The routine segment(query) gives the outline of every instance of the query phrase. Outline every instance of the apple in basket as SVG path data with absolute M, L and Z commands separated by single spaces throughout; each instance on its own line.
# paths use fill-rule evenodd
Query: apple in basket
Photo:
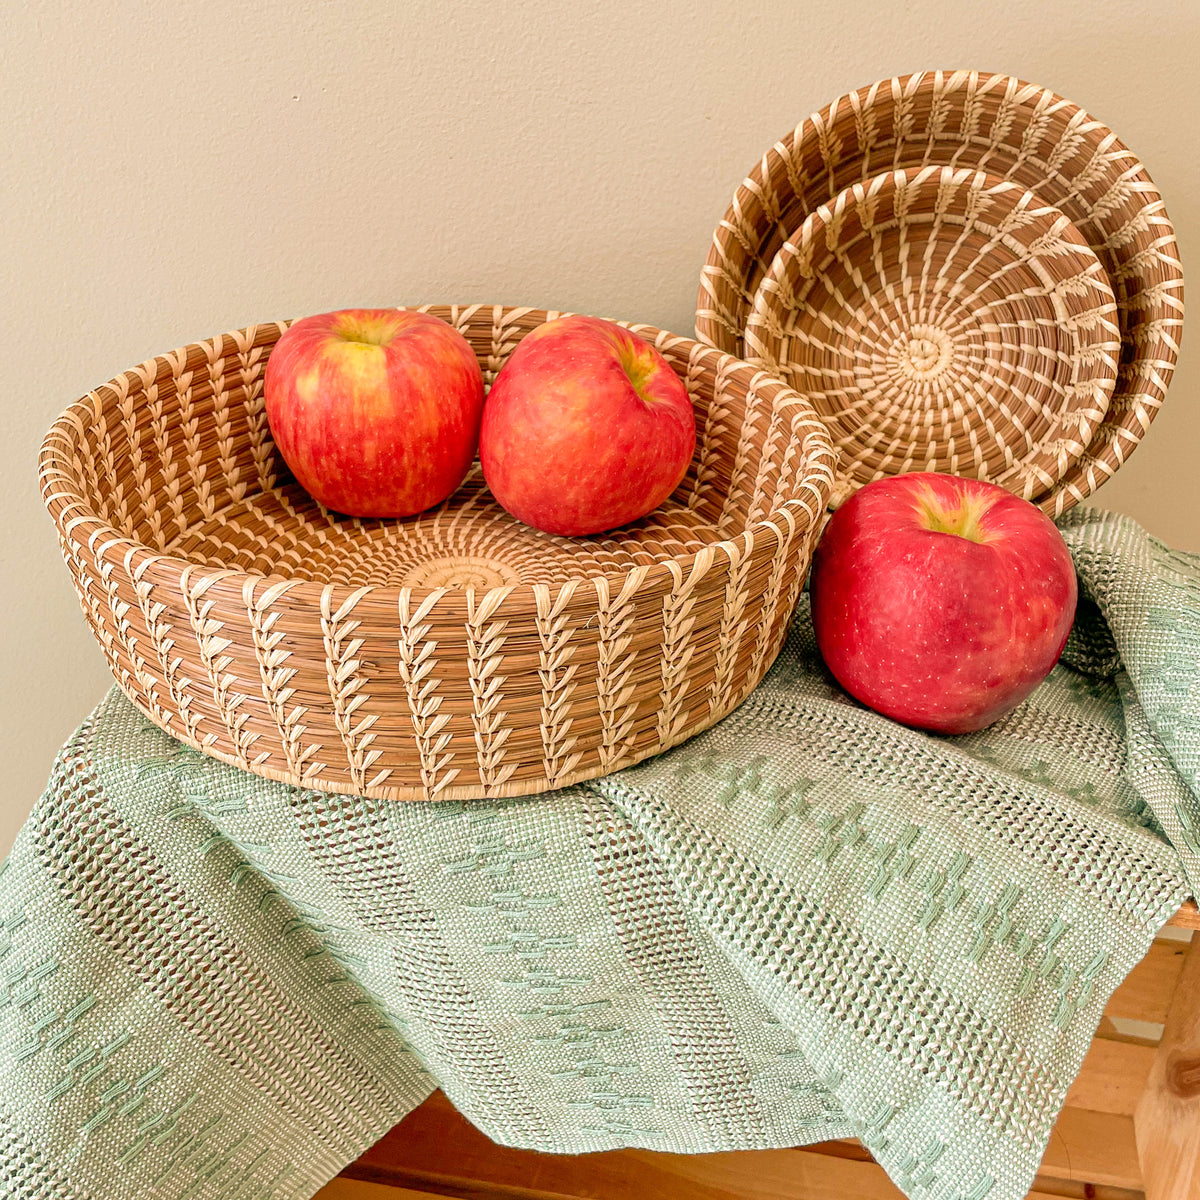
M 264 392 L 267 420 L 277 448 L 299 483 L 317 500 L 336 512 L 363 517 L 407 517 L 439 503 L 460 486 L 475 456 L 484 390 L 481 368 L 466 339 L 448 323 L 425 313 L 392 309 L 348 309 L 307 317 L 290 325 L 272 350 L 265 369 Z
M 655 347 L 613 322 L 586 316 L 567 316 L 547 322 L 525 336 L 496 377 L 484 407 L 480 436 L 480 459 L 485 480 L 499 504 L 521 521 L 545 532 L 579 537 L 612 529 L 646 515 L 665 501 L 684 478 L 696 444 L 694 412 L 685 386 Z
M 1050 519 L 1032 504 L 991 483 L 931 473 L 911 473 L 878 480 L 863 487 L 833 514 L 814 553 L 810 585 L 813 625 L 818 646 L 830 671 L 848 692 L 873 709 L 904 724 L 950 735 L 981 729 L 1020 704 L 1048 674 L 1060 656 L 1073 621 L 1077 595 L 1076 575 L 1066 544 Z

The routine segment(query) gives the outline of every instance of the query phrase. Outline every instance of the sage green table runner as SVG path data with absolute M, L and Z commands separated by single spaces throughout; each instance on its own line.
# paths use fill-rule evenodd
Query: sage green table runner
M 71 739 L 0 877 L 0 1193 L 16 1197 L 302 1200 L 439 1087 L 489 1136 L 511 1145 L 568 1153 L 632 1146 L 682 1152 L 777 1147 L 857 1135 L 908 1195 L 923 1200 L 1006 1200 L 1024 1195 L 1109 995 L 1146 950 L 1154 932 L 1200 881 L 1200 558 L 1170 551 L 1127 519 L 1077 510 L 1062 521 L 1086 596 L 1064 662 L 1026 704 L 988 732 L 950 739 L 914 733 L 861 708 L 832 685 L 815 654 L 803 604 L 783 656 L 742 709 L 683 747 L 608 779 L 543 796 L 492 803 L 398 804 L 289 788 L 205 759 L 162 734 L 113 691 Z

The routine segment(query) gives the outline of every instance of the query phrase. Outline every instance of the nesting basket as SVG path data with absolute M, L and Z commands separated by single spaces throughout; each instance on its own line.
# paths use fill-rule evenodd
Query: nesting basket
M 778 253 L 755 295 L 745 332 L 746 351 L 811 399 L 832 434 L 843 474 L 856 485 L 909 470 L 935 471 L 992 481 L 1027 499 L 1049 492 L 1083 452 L 1107 412 L 1117 373 L 1120 344 L 1113 294 L 1099 261 L 1063 213 L 1015 184 L 965 169 L 927 167 L 920 170 L 888 172 L 851 187 L 809 216 Z
M 716 230 L 699 286 L 695 331 L 699 340 L 741 357 L 754 357 L 746 342 L 747 324 L 780 249 L 798 235 L 808 217 L 849 189 L 890 171 L 918 172 L 928 167 L 978 171 L 1018 186 L 1061 212 L 1098 260 L 1115 299 L 1121 356 L 1111 399 L 1083 449 L 1069 463 L 1047 442 L 1041 455 L 1057 477 L 1030 498 L 1055 517 L 1102 485 L 1134 451 L 1164 400 L 1177 356 L 1183 313 L 1183 285 L 1176 238 L 1160 196 L 1145 168 L 1110 129 L 1070 102 L 1041 87 L 1005 75 L 963 71 L 922 73 L 884 80 L 845 95 L 812 116 L 765 153 L 737 191 Z M 861 417 L 886 419 L 887 398 L 867 388 L 871 402 Z M 871 269 L 869 240 L 858 247 L 865 269 Z
M 495 504 L 477 472 L 440 508 L 403 521 L 348 519 L 324 510 L 289 477 L 270 440 L 262 400 L 263 369 L 283 322 L 242 329 L 150 360 L 90 392 L 56 420 L 41 449 L 40 483 L 88 622 L 122 690 L 149 719 L 189 746 L 263 776 L 326 790 L 400 799 L 500 797 L 532 793 L 607 773 L 667 749 L 717 721 L 748 696 L 779 652 L 834 480 L 834 451 L 813 407 L 776 377 L 693 340 L 641 325 L 627 326 L 658 348 L 688 388 L 697 418 L 697 452 L 683 483 L 663 506 L 637 524 L 591 539 L 563 539 L 522 526 Z M 525 308 L 430 306 L 469 340 L 489 382 L 525 333 L 559 314 Z

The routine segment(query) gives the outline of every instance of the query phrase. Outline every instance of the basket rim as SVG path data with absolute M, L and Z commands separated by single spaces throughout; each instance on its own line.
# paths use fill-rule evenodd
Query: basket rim
M 1121 165 L 1110 177 L 1139 197 L 1139 207 L 1154 228 L 1150 243 L 1155 263 L 1170 267 L 1170 277 L 1156 281 L 1139 261 L 1145 259 L 1146 248 L 1113 262 L 1130 224 L 1108 224 L 1102 204 L 1088 222 L 1106 237 L 1097 240 L 1084 231 L 1083 237 L 1100 258 L 1116 297 L 1123 358 L 1133 348 L 1132 362 L 1122 364 L 1113 394 L 1113 404 L 1084 453 L 1056 485 L 1035 497 L 1034 503 L 1051 504 L 1056 516 L 1091 494 L 1116 472 L 1136 449 L 1163 402 L 1178 359 L 1184 312 L 1184 283 L 1177 236 L 1160 193 L 1144 164 L 1103 121 L 1051 89 L 1010 74 L 972 69 L 941 69 L 912 72 L 880 79 L 846 91 L 804 118 L 774 142 L 738 183 L 713 232 L 697 288 L 695 334 L 700 342 L 736 355 L 745 355 L 744 326 L 737 332 L 714 306 L 709 280 L 722 275 L 727 257 L 750 269 L 756 261 L 767 269 L 762 250 L 768 243 L 749 230 L 750 224 L 780 225 L 769 177 L 782 166 L 799 196 L 802 178 L 795 155 L 806 138 L 817 137 L 847 110 L 861 113 L 890 98 L 898 103 L 929 83 L 973 95 L 1008 94 L 1042 120 L 1066 113 L 1076 133 L 1098 139 L 1106 155 Z M 1147 297 L 1154 300 L 1153 312 L 1133 325 L 1135 337 L 1127 333 L 1128 311 L 1145 312 Z M 750 274 L 737 283 L 748 313 L 751 303 Z M 745 203 L 764 210 L 753 223 L 742 210 Z M 1113 418 L 1117 410 L 1127 410 L 1136 427 Z M 1063 198 L 1050 194 L 1046 199 L 1061 208 Z M 1013 157 L 1021 162 L 1027 155 L 1013 148 Z M 966 148 L 971 142 L 965 137 L 958 144 Z
M 279 589 L 301 604 L 319 605 L 322 596 L 369 592 L 408 597 L 422 606 L 432 597 L 453 602 L 461 597 L 465 613 L 467 597 L 504 602 L 511 615 L 538 610 L 540 597 L 570 586 L 574 593 L 597 580 L 623 579 L 635 568 L 582 575 L 555 585 L 523 583 L 480 591 L 456 587 L 416 587 L 387 584 L 354 585 L 206 565 L 178 554 L 162 553 L 122 532 L 97 513 L 81 490 L 79 478 L 61 453 L 64 446 L 75 448 L 89 422 L 97 417 L 101 388 L 119 389 L 119 381 L 138 370 L 132 367 L 90 390 L 58 415 L 40 443 L 37 475 L 42 499 L 63 540 L 86 545 L 95 558 L 119 566 L 134 580 L 163 581 L 177 587 L 184 577 L 190 586 L 236 594 L 246 599 Z M 693 571 L 702 557 L 706 568 L 720 552 L 734 563 L 749 555 L 761 539 L 773 533 L 779 546 L 822 520 L 834 486 L 837 455 L 826 428 L 808 398 L 765 369 L 693 338 L 643 323 L 621 320 L 614 322 L 652 342 L 665 337 L 671 347 L 690 346 L 704 358 L 712 358 L 719 372 L 745 376 L 747 387 L 754 387 L 802 413 L 804 464 L 793 490 L 812 493 L 812 508 L 794 495 L 734 535 L 703 545 L 700 549 L 644 565 L 643 586 L 669 585 Z M 433 303 L 419 306 L 392 306 L 425 311 L 444 309 L 472 314 L 478 309 L 554 320 L 574 313 L 523 306 Z M 286 330 L 292 320 L 266 321 L 213 335 L 208 344 L 227 337 L 256 337 L 262 329 Z M 144 360 L 138 368 L 150 368 L 168 355 L 176 355 L 206 344 L 199 340 Z

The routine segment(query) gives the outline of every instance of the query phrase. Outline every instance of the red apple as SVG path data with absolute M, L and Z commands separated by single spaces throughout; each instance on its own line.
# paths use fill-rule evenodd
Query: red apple
M 1034 505 L 991 483 L 931 473 L 913 473 L 878 480 L 862 488 L 833 514 L 815 551 L 810 584 L 812 615 L 817 644 L 831 672 L 847 691 L 872 709 L 905 724 L 951 735 L 981 729 L 1020 704 L 1048 674 L 1061 654 L 1075 614 L 1077 587 L 1073 564 L 1062 537 L 1049 518 Z
M 577 537 L 612 529 L 644 516 L 665 501 L 683 479 L 695 449 L 694 412 L 685 387 L 661 354 L 644 340 L 610 321 L 574 315 L 545 323 L 525 336 L 499 372 L 485 403 L 480 435 L 480 458 L 485 480 L 499 503 L 522 522 L 551 533 Z
M 266 415 L 277 448 L 300 484 L 323 505 L 340 513 L 365 517 L 404 517 L 444 501 L 460 485 L 474 459 L 483 400 L 483 375 L 467 340 L 446 322 L 427 314 L 391 309 L 354 309 L 315 315 L 295 322 L 281 337 L 268 358 L 264 383 Z

